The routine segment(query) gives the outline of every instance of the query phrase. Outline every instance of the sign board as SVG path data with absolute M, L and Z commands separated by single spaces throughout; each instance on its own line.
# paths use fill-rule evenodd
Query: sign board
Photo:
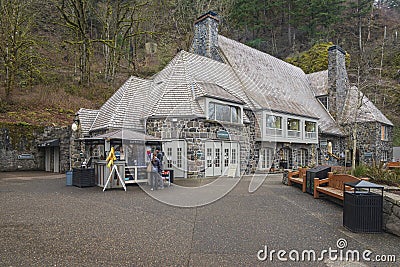
M 364 155 L 365 158 L 372 158 L 372 152 L 365 152 Z
M 328 144 L 327 140 L 320 140 L 320 146 L 327 146 Z
M 229 167 L 227 176 L 230 177 L 234 177 L 236 176 L 237 164 L 230 164 Z
M 219 130 L 221 131 L 217 131 L 217 138 L 224 139 L 229 139 L 230 137 L 229 132 L 224 130 Z
M 29 160 L 34 159 L 34 156 L 31 154 L 20 154 L 22 155 L 18 155 L 18 159 L 23 160 Z

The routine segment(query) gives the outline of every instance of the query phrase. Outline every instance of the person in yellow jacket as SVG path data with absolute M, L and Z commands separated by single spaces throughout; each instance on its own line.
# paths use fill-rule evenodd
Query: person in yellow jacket
M 117 160 L 116 156 L 115 155 L 115 151 L 114 147 L 111 147 L 111 149 L 106 160 L 108 162 L 107 166 L 111 169 L 113 165 L 115 160 Z

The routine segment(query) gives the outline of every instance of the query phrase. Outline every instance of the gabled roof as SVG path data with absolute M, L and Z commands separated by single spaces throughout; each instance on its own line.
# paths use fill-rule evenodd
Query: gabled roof
M 328 70 L 324 70 L 324 71 L 317 72 L 309 74 L 307 74 L 307 76 L 310 82 L 311 87 L 316 97 L 321 96 L 328 95 Z
M 345 107 L 341 115 L 340 113 L 338 123 L 343 124 L 354 123 L 355 121 L 360 122 L 371 122 L 375 121 L 389 125 L 393 125 L 391 121 L 387 119 L 385 115 L 355 86 L 351 87 L 346 96 Z M 311 86 L 316 96 L 328 95 L 328 70 L 326 70 L 307 75 L 310 81 Z
M 393 126 L 392 122 L 385 117 L 382 113 L 356 86 L 350 88 L 347 94 L 345 105 L 341 118 L 339 123 L 344 124 L 348 124 L 356 122 L 354 121 L 361 122 L 374 122 L 374 121 Z
M 111 132 L 89 138 L 85 138 L 85 140 L 96 140 L 113 139 L 131 141 L 144 141 L 159 140 L 159 139 L 153 136 L 147 135 L 141 132 L 134 131 L 126 129 L 120 129 Z
M 236 102 L 244 103 L 245 107 L 252 108 L 257 104 L 251 99 L 247 95 L 243 86 L 242 82 L 230 66 L 211 59 L 184 51 L 180 51 L 176 57 L 159 73 L 155 75 L 153 83 L 155 87 L 149 100 L 161 98 L 155 105 L 150 115 L 155 115 L 170 114 L 174 109 L 178 114 L 191 114 L 204 116 L 204 111 L 202 111 L 196 100 L 197 97 L 208 96 L 214 96 L 218 93 L 219 97 Z
M 316 100 L 309 81 L 305 73 L 299 68 L 272 56 L 220 35 L 219 36 L 219 46 L 225 58 L 241 78 L 245 76 L 253 82 L 253 86 L 247 86 L 248 94 L 260 104 L 262 108 L 297 115 L 316 118 L 320 118 L 319 123 L 322 132 L 332 134 L 339 135 L 343 134 L 333 119 L 318 100 Z
M 196 82 L 196 85 L 204 92 L 203 94 L 204 96 L 222 100 L 228 101 L 233 103 L 244 104 L 244 102 L 238 98 L 234 96 L 216 84 L 209 83 L 203 82 Z
M 93 122 L 97 116 L 99 110 L 95 110 L 82 108 L 77 112 L 77 114 L 79 117 L 80 125 L 83 135 L 88 135 Z
M 107 128 L 122 128 L 143 130 L 144 126 L 141 120 L 143 112 L 147 110 L 145 105 L 151 82 L 151 81 L 135 77 L 131 77 L 117 90 L 111 98 L 107 100 L 105 104 L 100 108 L 96 117 L 89 131 Z

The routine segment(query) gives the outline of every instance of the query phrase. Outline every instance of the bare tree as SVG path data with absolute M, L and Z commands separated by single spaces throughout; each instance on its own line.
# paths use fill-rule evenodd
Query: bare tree
M 31 28 L 33 19 L 33 15 L 31 11 L 31 7 L 32 1 L 20 0 L 0 0 L 0 57 L 1 71 L 4 76 L 5 98 L 6 102 L 11 102 L 12 93 L 18 83 L 26 79 L 33 78 L 33 74 L 37 71 L 38 66 L 34 66 L 40 58 L 37 53 L 36 48 L 36 42 L 31 33 Z

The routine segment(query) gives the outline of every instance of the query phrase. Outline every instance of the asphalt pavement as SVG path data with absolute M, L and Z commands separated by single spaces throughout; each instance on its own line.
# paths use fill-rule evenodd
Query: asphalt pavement
M 65 175 L 51 175 L 41 172 L 23 173 L 0 173 L 0 266 L 400 266 L 400 238 L 387 233 L 375 234 L 353 233 L 342 226 L 342 207 L 326 198 L 316 199 L 294 186 L 290 187 L 281 184 L 282 174 L 268 176 L 260 188 L 252 194 L 247 191 L 252 176 L 244 176 L 232 191 L 210 204 L 192 208 L 183 208 L 171 206 L 156 200 L 138 185 L 129 185 L 126 192 L 122 189 L 103 190 L 99 187 L 82 188 L 65 185 Z M 163 195 L 173 194 L 178 190 L 172 186 L 156 193 Z M 379 263 L 375 260 L 384 259 L 393 261 L 395 256 L 396 262 Z M 360 255 L 358 261 L 354 255 Z

